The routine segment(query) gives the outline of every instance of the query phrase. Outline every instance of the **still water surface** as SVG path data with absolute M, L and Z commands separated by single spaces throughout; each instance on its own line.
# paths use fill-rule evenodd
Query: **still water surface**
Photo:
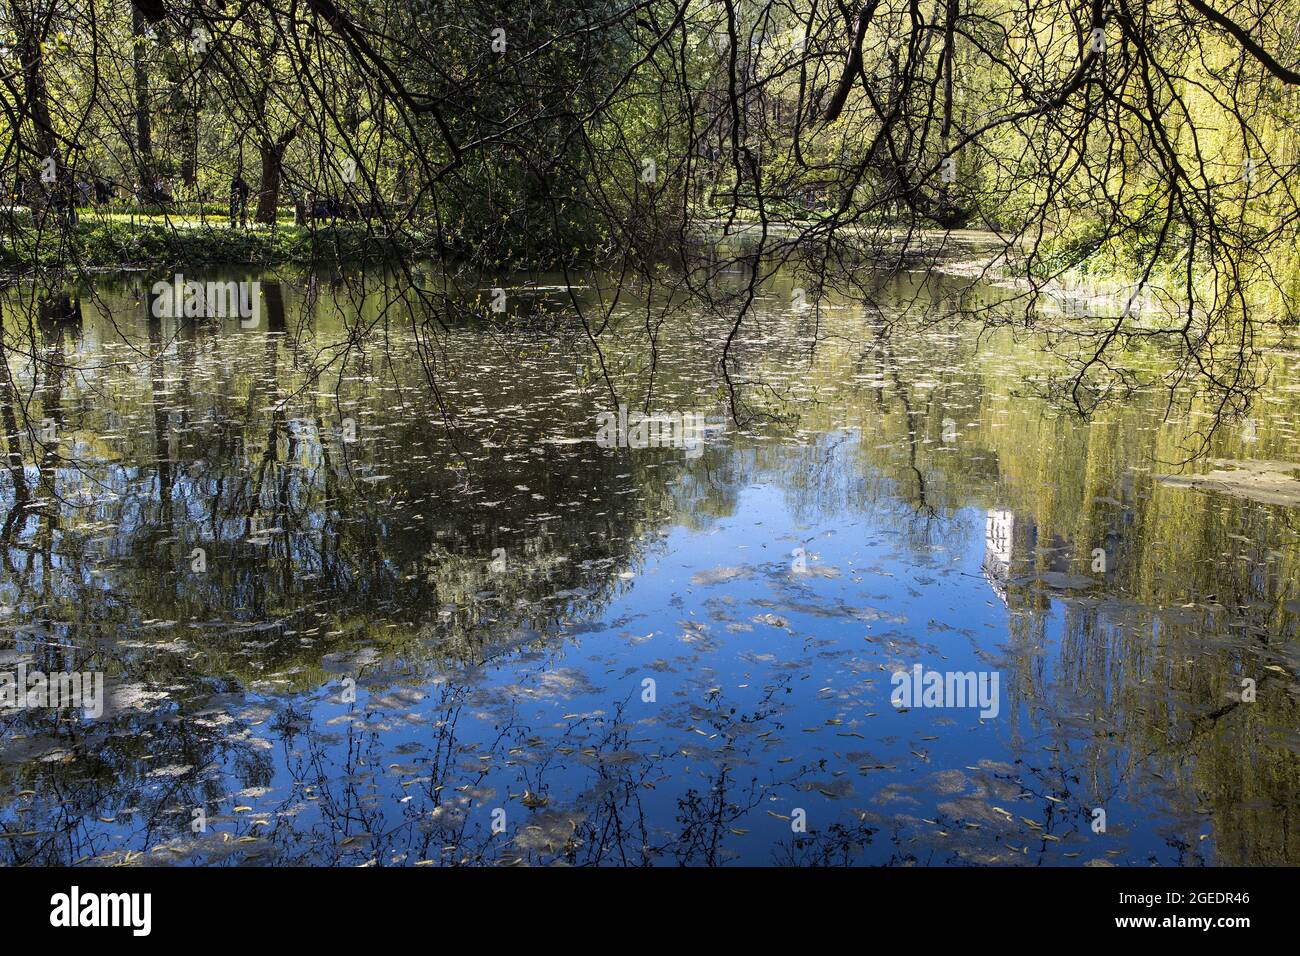
M 1294 864 L 1300 861 L 1300 721 L 1297 709 L 1300 523 L 1285 494 L 1167 480 L 1211 409 L 1142 393 L 1082 421 L 1044 394 L 1052 366 L 1032 336 L 984 335 L 959 319 L 886 335 L 884 325 L 939 302 L 955 308 L 1000 294 L 956 280 L 889 279 L 874 303 L 830 302 L 815 313 L 791 308 L 791 281 L 766 288 L 732 355 L 757 417 L 730 423 L 716 357 L 726 326 L 683 308 L 653 315 L 650 349 L 644 296 L 625 289 L 601 343 L 611 383 L 636 409 L 703 413 L 714 424 L 701 448 L 600 448 L 594 438 L 611 392 L 563 294 L 513 289 L 510 322 L 455 318 L 419 337 L 384 277 L 262 279 L 262 321 L 151 319 L 148 276 L 108 277 L 50 300 L 28 328 L 23 289 L 3 302 L 11 382 L 0 399 L 30 423 L 0 480 L 0 669 L 102 670 L 108 683 L 105 714 L 0 709 L 0 861 L 10 864 L 714 864 L 1109 865 Z M 1298 460 L 1295 359 L 1280 351 L 1255 422 L 1221 430 L 1193 475 L 1237 460 Z M 892 706 L 892 673 L 915 667 L 998 675 L 999 711 Z M 594 279 L 578 295 L 593 307 L 610 290 Z

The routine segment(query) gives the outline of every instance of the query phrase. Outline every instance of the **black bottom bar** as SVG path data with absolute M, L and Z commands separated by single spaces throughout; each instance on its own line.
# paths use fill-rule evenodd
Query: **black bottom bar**
M 589 870 L 537 873 L 491 870 L 377 869 L 119 868 L 93 869 L 0 870 L 0 897 L 8 926 L 16 931 L 83 943 L 95 936 L 125 944 L 252 940 L 263 928 L 289 933 L 296 944 L 374 942 L 376 933 L 425 933 L 439 925 L 498 933 L 579 920 L 587 938 L 594 926 L 589 920 L 646 921 L 643 925 L 676 925 L 684 912 L 725 914 L 716 932 L 729 940 L 764 936 L 782 922 L 792 927 L 919 919 L 925 941 L 996 939 L 1035 930 L 1068 931 L 1070 939 L 1164 937 L 1194 933 L 1230 944 L 1241 932 L 1285 926 L 1283 907 L 1292 897 L 1293 871 L 1276 869 L 1121 870 L 1117 869 L 741 870 L 646 870 L 612 873 Z M 85 926 L 87 922 L 116 922 L 115 926 Z

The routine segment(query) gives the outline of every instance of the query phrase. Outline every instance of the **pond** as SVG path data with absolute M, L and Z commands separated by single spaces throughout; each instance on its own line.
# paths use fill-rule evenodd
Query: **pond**
M 203 277 L 240 283 L 254 309 L 160 306 L 159 275 L 106 275 L 57 291 L 10 288 L 2 304 L 9 377 L 0 386 L 9 456 L 0 481 L 0 671 L 101 674 L 100 706 L 0 708 L 0 862 L 9 864 L 644 865 L 1183 865 L 1300 863 L 1300 723 L 1297 712 L 1300 522 L 1290 494 L 1300 388 L 1294 355 L 1278 350 L 1255 418 L 1216 429 L 1203 456 L 1180 466 L 1215 409 L 1200 397 L 1141 391 L 1082 419 L 1053 396 L 1054 361 L 1033 334 L 985 329 L 967 314 L 1008 292 L 958 276 L 885 275 L 872 302 L 830 298 L 810 309 L 790 276 L 767 281 L 728 353 L 748 413 L 737 423 L 717 361 L 730 321 L 604 276 L 524 276 L 478 290 L 487 308 L 435 315 L 401 283 L 433 278 L 342 271 L 336 274 Z M 903 319 L 939 305 L 956 314 L 903 329 Z M 1158 368 L 1157 350 L 1128 357 Z

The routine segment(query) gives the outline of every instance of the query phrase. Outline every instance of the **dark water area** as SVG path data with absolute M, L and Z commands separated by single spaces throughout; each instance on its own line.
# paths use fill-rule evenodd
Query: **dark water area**
M 654 292 L 623 289 L 595 356 L 560 276 L 508 284 L 505 314 L 431 317 L 391 276 L 259 277 L 257 316 L 156 317 L 151 276 L 111 276 L 55 294 L 12 288 L 0 304 L 10 378 L 0 388 L 10 452 L 0 485 L 0 670 L 95 671 L 105 675 L 104 712 L 0 707 L 0 863 L 19 864 L 1191 865 L 1300 863 L 1300 715 L 1297 708 L 1300 522 L 1287 490 L 1299 414 L 1294 356 L 1280 351 L 1254 419 L 1219 429 L 1202 461 L 1178 468 L 1213 409 L 1196 397 L 1139 393 L 1081 420 L 1042 389 L 1054 367 L 1033 336 L 977 330 L 960 315 L 900 334 L 889 325 L 940 304 L 960 313 L 1006 294 L 964 278 L 883 278 L 875 302 L 834 301 L 799 309 L 793 280 L 769 282 L 733 348 L 734 369 L 757 416 L 737 426 L 717 361 L 728 324 L 684 306 L 651 310 Z M 996 676 L 996 706 L 895 706 L 896 671 Z M 682 442 L 607 448 L 597 433 L 613 387 L 632 409 L 703 423 Z M 597 323 L 615 280 L 589 276 L 574 294 Z

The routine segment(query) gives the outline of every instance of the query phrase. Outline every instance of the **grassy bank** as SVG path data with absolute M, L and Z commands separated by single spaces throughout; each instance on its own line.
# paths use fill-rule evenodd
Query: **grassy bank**
M 29 223 L 18 223 L 0 234 L 0 272 L 25 273 L 37 268 L 66 268 L 74 265 L 90 269 L 181 265 L 241 265 L 264 266 L 337 260 L 382 260 L 423 254 L 431 250 L 432 240 L 418 231 L 384 232 L 380 227 L 357 222 L 318 223 L 313 227 L 298 227 L 289 222 L 243 228 L 173 217 L 138 215 L 114 215 L 82 219 L 76 228 L 65 232 L 47 227 L 44 231 Z

